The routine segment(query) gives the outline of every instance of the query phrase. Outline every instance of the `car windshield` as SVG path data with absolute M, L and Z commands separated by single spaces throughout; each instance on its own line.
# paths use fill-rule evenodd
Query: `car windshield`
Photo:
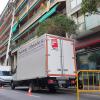
M 9 71 L 0 71 L 0 76 L 11 76 L 11 72 Z

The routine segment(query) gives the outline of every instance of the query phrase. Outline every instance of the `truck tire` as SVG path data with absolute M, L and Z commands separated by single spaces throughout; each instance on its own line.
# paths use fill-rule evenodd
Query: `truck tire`
M 54 93 L 57 91 L 55 87 L 53 86 L 48 86 L 48 88 L 49 92 Z
M 15 85 L 14 82 L 11 82 L 11 89 L 14 90 L 15 89 Z

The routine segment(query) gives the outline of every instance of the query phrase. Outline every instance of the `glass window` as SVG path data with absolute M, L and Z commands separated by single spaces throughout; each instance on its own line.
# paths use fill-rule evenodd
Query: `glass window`
M 0 76 L 3 76 L 2 71 L 0 71 Z
M 71 0 L 71 8 L 72 10 L 75 6 L 76 8 L 76 0 Z
M 0 76 L 11 76 L 11 72 L 9 71 L 0 71 Z
M 80 3 L 81 5 L 82 0 L 71 0 L 71 9 L 72 9 L 79 5 Z
M 78 69 L 82 69 L 83 71 L 83 69 L 88 70 L 88 69 L 93 70 L 98 70 L 99 69 L 100 71 L 100 50 L 92 52 L 90 52 L 84 53 L 86 54 L 82 53 L 78 53 L 77 56 L 77 65 Z
M 82 2 L 82 0 L 77 0 L 77 5 L 81 4 Z

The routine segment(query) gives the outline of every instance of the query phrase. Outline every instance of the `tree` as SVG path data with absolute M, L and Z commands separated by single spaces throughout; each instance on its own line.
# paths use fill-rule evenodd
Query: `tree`
M 57 35 L 62 36 L 66 36 L 66 33 L 68 33 L 68 36 L 71 36 L 71 34 L 75 34 L 76 32 L 77 26 L 73 20 L 69 18 L 62 14 L 58 14 L 48 19 L 41 23 L 40 24 L 36 29 L 35 32 L 37 36 L 39 36 L 45 33 Z
M 97 6 L 98 5 L 100 5 L 100 0 L 82 0 L 82 6 L 81 4 L 82 8 L 82 13 L 85 14 L 87 13 L 92 14 L 96 14 L 94 13 L 100 14 L 100 11 L 98 11 Z

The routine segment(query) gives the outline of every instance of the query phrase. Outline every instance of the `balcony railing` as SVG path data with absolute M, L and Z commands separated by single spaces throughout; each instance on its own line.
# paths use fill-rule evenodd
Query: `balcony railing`
M 21 18 L 27 11 L 27 6 L 25 6 L 19 13 L 19 19 L 21 19 Z
M 30 37 L 24 40 L 22 40 L 17 44 L 12 47 L 12 51 L 13 50 L 17 48 L 21 45 L 22 45 L 28 41 L 29 40 L 35 37 L 34 31 L 33 33 L 32 31 L 32 35 L 28 36 Z
M 3 36 L 9 29 L 10 31 L 11 24 L 9 24 L 5 29 L 5 31 L 4 29 L 0 35 L 1 36 Z
M 4 56 L 5 54 L 6 56 L 6 51 L 8 50 L 5 50 L 0 53 L 0 57 Z
M 65 1 L 67 0 L 50 0 L 50 7 L 54 6 L 56 3 Z
M 18 4 L 16 6 L 16 11 L 18 8 L 24 0 L 19 0 Z
M 1 50 L 0 49 L 0 54 L 1 54 L 5 52 L 6 52 L 7 48 L 8 47 L 4 48 Z
M 28 10 L 35 4 L 37 0 L 31 0 L 31 1 L 28 6 L 29 6 L 27 10 L 27 6 L 26 4 L 25 8 L 23 8 L 22 12 L 21 10 L 22 14 L 21 12 L 18 17 L 19 17 L 20 20 L 27 12 L 28 14 Z M 18 22 L 15 20 L 14 23 L 15 24 Z M 25 9 L 26 7 L 26 11 Z
M 30 0 L 29 5 L 29 9 L 35 4 L 37 0 Z
M 12 12 L 10 12 L 4 21 L 5 22 L 1 25 L 5 25 L 6 24 L 8 19 L 10 18 L 8 17 L 11 17 Z M 1 26 L 0 25 L 0 27 L 1 27 Z
M 19 28 L 19 32 L 13 35 L 14 38 L 18 33 L 19 35 L 31 25 L 37 20 L 44 14 L 47 12 L 47 8 L 43 8 L 45 9 L 40 10 L 42 9 L 38 9 L 38 11 L 27 21 L 24 25 Z M 63 1 L 65 0 L 55 0 L 51 2 L 50 8 L 54 6 L 55 4 L 59 2 Z M 36 1 L 33 2 L 33 3 L 34 4 Z
M 9 36 L 9 33 L 7 36 L 3 38 L 4 39 L 0 41 L 0 44 L 1 46 L 4 42 L 8 40 Z
M 85 17 L 86 25 L 86 29 L 89 30 L 96 27 L 100 26 L 100 15 L 99 14 L 95 14 L 90 16 Z
M 45 10 L 40 10 L 36 12 L 24 25 L 19 29 L 19 33 L 21 33 L 33 23 L 47 11 Z
M 2 42 L 1 46 L 2 46 L 8 43 L 8 37 L 6 40 Z

